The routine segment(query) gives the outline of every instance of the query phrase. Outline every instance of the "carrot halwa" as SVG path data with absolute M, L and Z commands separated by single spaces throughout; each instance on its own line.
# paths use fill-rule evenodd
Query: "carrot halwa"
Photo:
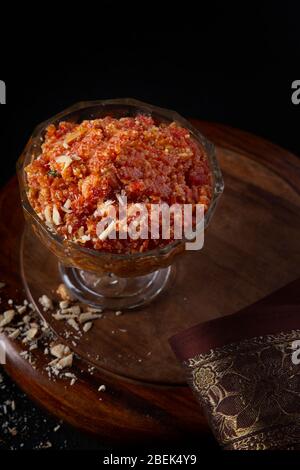
M 193 138 L 188 130 L 173 122 L 169 124 L 155 122 L 152 117 L 144 115 L 117 119 L 108 116 L 100 119 L 86 120 L 79 124 L 61 121 L 57 127 L 52 124 L 47 128 L 41 155 L 26 167 L 29 201 L 35 211 L 48 226 L 66 239 L 79 243 L 88 248 L 116 253 L 143 252 L 170 242 L 170 240 L 150 239 L 125 240 L 104 238 L 97 235 L 97 225 L 105 213 L 105 207 L 119 204 L 120 195 L 127 196 L 127 203 L 138 203 L 151 204 L 165 202 L 170 205 L 177 203 L 204 204 L 206 210 L 210 204 L 212 189 L 211 172 L 205 151 Z

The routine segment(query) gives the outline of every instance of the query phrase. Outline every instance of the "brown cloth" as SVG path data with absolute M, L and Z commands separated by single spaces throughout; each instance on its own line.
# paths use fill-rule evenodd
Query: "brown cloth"
M 247 309 L 232 315 L 197 325 L 171 338 L 170 343 L 175 353 L 184 366 L 189 384 L 196 395 L 208 419 L 211 429 L 219 443 L 226 449 L 251 450 L 276 449 L 300 449 L 300 365 L 293 364 L 292 355 L 300 348 L 300 344 L 293 350 L 292 343 L 296 340 L 300 341 L 300 282 L 293 284 Z

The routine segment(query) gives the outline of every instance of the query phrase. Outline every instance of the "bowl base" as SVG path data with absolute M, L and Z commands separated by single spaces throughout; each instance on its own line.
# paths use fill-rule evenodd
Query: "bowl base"
M 147 304 L 160 294 L 165 289 L 174 273 L 175 268 L 169 267 L 161 269 L 146 275 L 127 278 L 119 277 L 112 273 L 105 273 L 101 276 L 91 272 L 69 267 L 59 264 L 59 269 L 61 276 L 63 282 L 76 299 L 80 301 L 96 308 L 117 310 L 126 309 L 130 309 Z

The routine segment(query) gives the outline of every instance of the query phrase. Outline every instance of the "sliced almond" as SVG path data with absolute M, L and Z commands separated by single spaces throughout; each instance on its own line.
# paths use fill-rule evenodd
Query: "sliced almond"
M 62 155 L 55 158 L 58 163 L 65 165 L 63 167 L 63 171 L 67 169 L 73 161 L 71 157 L 67 155 Z
M 19 336 L 21 331 L 19 330 L 21 329 L 16 329 L 10 333 L 9 336 L 10 339 L 15 339 Z
M 64 350 L 65 346 L 62 344 L 58 344 L 50 348 L 50 351 L 51 355 L 60 359 L 61 358 L 64 356 Z
M 75 316 L 76 315 L 80 315 L 81 311 L 81 309 L 79 305 L 75 305 L 68 308 L 62 309 L 61 313 L 64 314 L 71 314 Z
M 69 199 L 68 198 L 63 207 L 66 209 L 70 209 L 71 205 L 71 200 Z
M 59 360 L 56 366 L 59 369 L 63 369 L 67 367 L 72 367 L 73 361 L 73 353 L 70 354 L 64 357 Z
M 67 300 L 62 300 L 64 301 L 60 301 L 59 304 L 60 309 L 63 309 L 61 310 L 68 308 L 69 306 L 69 301 Z
M 22 314 L 25 313 L 25 312 L 27 308 L 27 306 L 25 305 L 21 306 L 18 306 L 16 307 L 18 314 Z
M 38 328 L 34 327 L 28 330 L 24 339 L 23 342 L 27 342 L 32 340 L 36 336 L 38 332 Z
M 100 308 L 96 308 L 88 306 L 87 308 L 87 312 L 94 313 L 102 313 L 103 310 Z
M 102 314 L 95 314 L 88 312 L 86 312 L 79 315 L 79 323 L 85 323 L 85 322 L 98 319 L 102 317 Z
M 54 313 L 56 314 L 52 314 L 53 318 L 56 320 L 66 320 L 73 319 L 78 317 L 78 315 L 68 314 Z
M 75 319 L 73 318 L 69 318 L 71 319 L 67 320 L 67 323 L 73 328 L 77 331 L 79 331 L 79 327 Z
M 67 346 L 65 346 L 64 349 L 64 355 L 67 355 L 71 353 L 69 352 L 71 352 L 69 347 Z
M 53 223 L 52 216 L 52 212 L 50 204 L 49 206 L 48 204 L 44 210 L 44 214 L 46 222 L 49 222 L 47 223 L 51 224 Z
M 87 235 L 83 235 L 80 239 L 80 241 L 83 243 L 87 243 L 85 242 L 90 241 L 91 237 L 89 234 Z
M 92 322 L 86 322 L 83 327 L 83 331 L 86 333 L 92 328 L 93 324 Z
M 81 159 L 81 157 L 77 156 L 79 155 L 73 154 L 71 156 L 72 160 L 76 161 L 80 161 Z
M 52 212 L 53 221 L 55 224 L 56 225 L 60 225 L 62 221 L 61 218 L 60 214 L 56 205 L 54 205 L 53 208 L 53 214 Z
M 84 135 L 86 131 L 85 129 L 79 128 L 74 131 L 69 133 L 68 134 L 65 138 L 64 142 L 68 144 L 69 144 L 78 138 Z
M 15 315 L 15 311 L 13 310 L 8 310 L 3 313 L 3 314 L 0 318 L 0 327 L 2 327 L 8 325 L 13 319 Z

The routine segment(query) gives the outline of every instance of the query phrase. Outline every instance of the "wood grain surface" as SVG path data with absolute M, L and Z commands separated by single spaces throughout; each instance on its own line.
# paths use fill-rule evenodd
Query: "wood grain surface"
M 225 190 L 210 226 L 205 235 L 205 246 L 203 251 L 186 253 L 177 263 L 175 280 L 167 291 L 146 308 L 124 313 L 117 318 L 113 312 L 108 312 L 76 346 L 75 351 L 80 358 L 74 366 L 83 371 L 78 382 L 72 388 L 59 381 L 50 383 L 39 367 L 35 370 L 19 356 L 17 343 L 9 342 L 7 371 L 30 396 L 53 413 L 84 430 L 112 439 L 174 439 L 207 431 L 206 422 L 189 389 L 184 384 L 184 377 L 167 341 L 170 336 L 199 322 L 233 313 L 254 303 L 283 286 L 300 277 L 300 160 L 285 150 L 250 134 L 219 125 L 194 121 L 197 126 L 217 147 L 217 154 L 225 181 Z M 22 295 L 19 257 L 23 225 L 22 212 L 20 208 L 16 180 L 14 179 L 2 190 L 0 206 L 0 245 L 1 277 L 8 285 L 8 296 Z M 35 302 L 42 293 L 53 295 L 59 280 L 56 261 L 28 232 L 23 239 L 22 264 L 30 293 Z M 64 324 L 53 319 L 50 313 L 45 316 L 52 329 L 66 342 Z M 100 402 L 97 390 L 100 383 L 107 383 L 107 391 Z M 92 378 L 86 371 L 90 363 L 97 367 Z M 40 351 L 33 351 L 42 363 L 45 359 Z M 277 294 L 283 303 L 289 300 L 282 294 Z

